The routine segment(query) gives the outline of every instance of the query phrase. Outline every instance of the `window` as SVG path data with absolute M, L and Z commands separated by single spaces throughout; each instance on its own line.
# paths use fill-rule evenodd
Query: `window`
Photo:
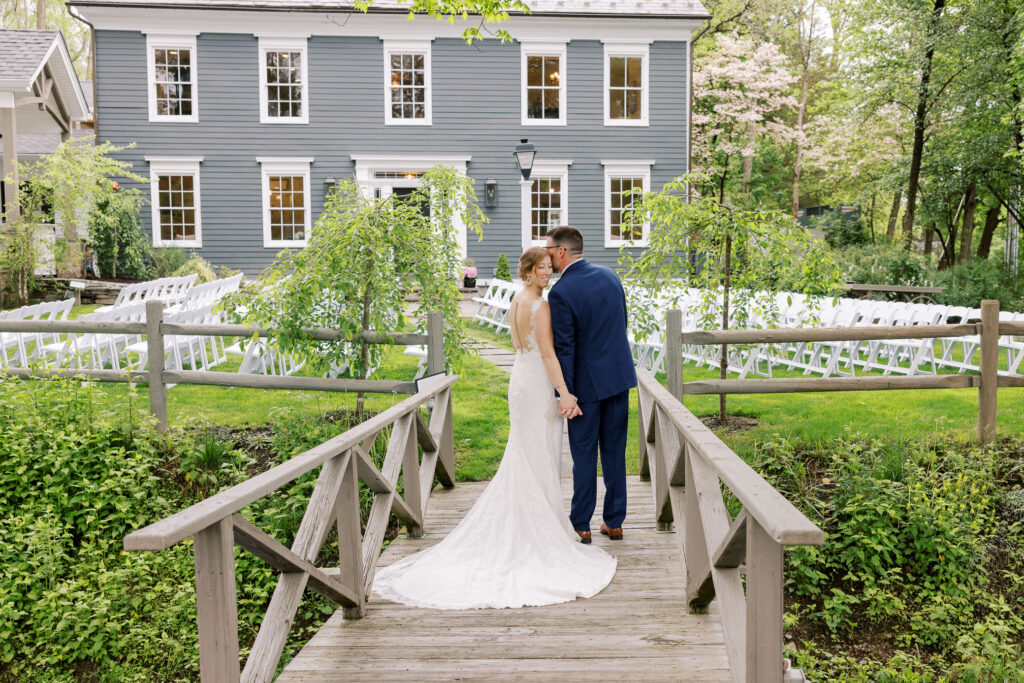
M 308 123 L 308 72 L 306 42 L 305 38 L 261 38 L 259 40 L 259 54 L 261 123 Z
M 196 36 L 147 35 L 147 46 L 149 120 L 153 122 L 161 121 L 198 122 L 196 40 Z
M 150 166 L 153 242 L 156 247 L 172 246 L 177 247 L 202 247 L 201 232 L 200 187 L 199 166 L 203 158 L 145 157 Z
M 529 183 L 522 183 L 522 200 L 523 248 L 545 244 L 548 232 L 559 226 L 568 223 L 568 168 L 572 161 L 548 161 L 535 163 Z
M 625 244 L 631 246 L 646 246 L 648 239 L 649 224 L 631 224 L 628 218 L 628 213 L 635 196 L 634 192 L 648 192 L 650 188 L 650 171 L 653 161 L 632 161 L 628 162 L 601 162 L 605 167 L 605 210 L 606 218 L 605 247 L 619 247 Z
M 632 125 L 647 126 L 649 122 L 649 76 L 649 46 L 645 44 L 615 44 L 605 43 L 605 93 L 604 97 L 605 115 L 605 125 Z
M 562 43 L 523 43 L 521 50 L 521 75 L 522 125 L 564 125 L 566 121 L 567 106 L 565 81 L 566 71 L 566 45 Z
M 310 211 L 310 165 L 313 159 L 284 159 L 262 158 L 258 160 L 261 165 L 263 208 L 264 247 L 306 247 L 311 224 Z
M 431 99 L 431 56 L 430 43 L 426 41 L 384 41 L 385 83 L 385 123 L 393 124 L 430 125 L 432 116 Z

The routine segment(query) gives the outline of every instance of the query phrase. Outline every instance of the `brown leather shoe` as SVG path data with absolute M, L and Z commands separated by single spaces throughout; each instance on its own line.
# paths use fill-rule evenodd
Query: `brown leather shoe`
M 609 537 L 609 540 L 623 540 L 623 533 L 622 528 L 610 529 L 606 524 L 602 523 L 600 531 L 601 534 Z
M 580 543 L 585 544 L 592 544 L 592 539 L 591 532 L 587 531 L 575 530 L 580 539 Z

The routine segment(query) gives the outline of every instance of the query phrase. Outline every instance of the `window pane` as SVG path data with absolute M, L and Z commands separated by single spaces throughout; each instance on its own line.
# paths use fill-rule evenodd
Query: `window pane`
M 610 57 L 610 87 L 621 87 L 625 86 L 625 58 L 621 57 Z
M 423 104 L 416 104 L 414 110 L 414 117 L 418 119 L 425 119 L 425 109 Z
M 410 54 L 402 55 L 402 67 L 405 71 L 413 68 L 413 56 Z
M 542 69 L 543 58 L 538 56 L 527 56 L 527 86 L 540 87 L 542 84 L 543 67 Z
M 612 89 L 609 94 L 609 116 L 613 119 L 620 119 L 625 118 L 624 91 Z
M 543 118 L 543 90 L 538 89 L 528 89 L 527 94 L 527 112 L 528 118 L 534 118 L 538 119 Z
M 559 119 L 559 89 L 548 89 L 544 91 L 544 117 L 551 119 Z
M 549 86 L 558 86 L 560 77 L 559 70 L 559 57 L 545 57 L 544 85 Z
M 401 59 L 402 61 L 401 55 L 396 54 L 392 54 L 390 60 L 392 69 L 401 69 Z
M 627 116 L 631 119 L 637 119 L 641 118 L 641 91 L 630 90 L 626 92 Z

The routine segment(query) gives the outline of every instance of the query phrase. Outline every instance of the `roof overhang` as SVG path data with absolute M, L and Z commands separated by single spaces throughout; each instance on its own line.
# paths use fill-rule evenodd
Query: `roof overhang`
M 69 51 L 62 35 L 58 32 L 49 48 L 29 78 L 0 80 L 0 93 L 7 93 L 7 98 L 12 98 L 17 111 L 18 133 L 39 134 L 51 134 L 63 132 L 45 106 L 24 105 L 24 100 L 46 99 L 46 95 L 53 95 L 63 107 L 68 122 L 79 122 L 91 119 L 91 113 L 85 95 L 73 66 Z M 48 84 L 49 92 L 40 93 L 41 84 Z

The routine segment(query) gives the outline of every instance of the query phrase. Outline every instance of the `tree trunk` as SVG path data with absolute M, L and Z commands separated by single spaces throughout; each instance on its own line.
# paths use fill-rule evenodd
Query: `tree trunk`
M 955 219 L 948 226 L 948 234 L 947 239 L 943 240 L 943 253 L 937 268 L 941 270 L 952 266 L 956 261 L 956 253 L 955 255 L 957 232 L 957 223 Z
M 38 30 L 42 30 L 46 29 L 46 0 L 37 0 L 36 7 L 36 27 Z
M 899 213 L 902 197 L 902 188 L 899 188 L 894 194 L 887 226 L 886 236 L 891 240 L 895 237 L 895 231 Z
M 726 240 L 723 297 L 722 329 L 729 329 L 729 301 L 731 266 L 731 236 L 727 236 Z M 727 345 L 723 344 L 721 348 L 720 367 L 720 379 L 727 379 L 728 362 Z M 719 394 L 719 423 L 724 425 L 726 418 L 726 408 L 727 398 L 726 394 Z
M 982 234 L 979 242 L 977 254 L 979 258 L 987 259 L 989 256 L 992 239 L 999 222 L 1001 207 L 998 202 L 994 207 L 987 210 Z
M 925 229 L 924 236 L 924 256 L 927 257 L 931 255 L 933 248 L 933 240 L 935 232 L 932 225 Z
M 978 200 L 975 184 L 972 182 L 968 190 L 968 194 L 964 210 L 963 223 L 961 231 L 961 239 L 958 263 L 965 263 L 969 260 L 971 252 L 973 234 L 975 227 L 975 211 Z
M 876 243 L 874 224 L 875 205 L 876 197 L 876 193 L 873 192 L 871 198 L 870 210 L 869 217 L 869 230 L 872 244 Z
M 929 106 L 930 83 L 937 31 L 937 26 L 945 7 L 946 0 L 934 0 L 931 18 L 926 37 L 927 42 L 918 89 L 918 99 L 914 122 L 914 136 L 907 194 L 907 210 L 904 215 L 903 232 L 908 238 L 906 247 L 910 247 L 910 237 L 913 227 L 920 176 L 926 123 Z
M 363 298 L 363 311 L 361 328 L 363 332 L 369 331 L 370 313 L 370 305 L 372 293 L 372 284 L 370 278 L 372 271 L 372 267 L 367 267 L 367 281 Z M 368 379 L 369 352 L 369 344 L 365 341 L 361 341 L 361 360 L 362 366 L 361 379 Z M 360 391 L 357 395 L 356 416 L 358 420 L 362 420 L 365 400 L 365 393 Z

